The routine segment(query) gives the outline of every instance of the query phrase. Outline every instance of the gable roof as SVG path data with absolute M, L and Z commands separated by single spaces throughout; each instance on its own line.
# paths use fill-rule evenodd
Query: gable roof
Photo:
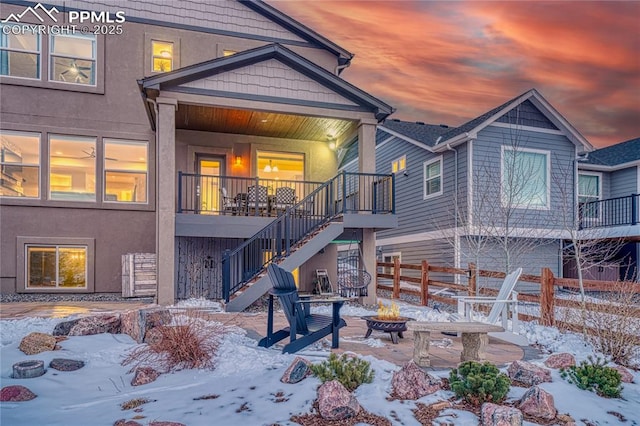
M 393 112 L 394 108 L 321 67 L 317 65 L 280 44 L 275 43 L 237 53 L 233 55 L 214 59 L 138 80 L 138 84 L 144 97 L 148 97 L 154 92 L 183 84 L 272 59 L 276 59 L 333 91 L 352 101 L 360 108 L 374 113 L 377 120 L 381 121 Z M 149 114 L 153 113 L 148 104 Z
M 437 125 L 426 124 L 422 122 L 412 122 L 402 121 L 398 119 L 386 119 L 378 129 L 378 132 L 390 130 L 399 134 L 420 142 L 430 147 L 434 146 L 439 136 L 440 136 L 452 130 L 452 128 L 443 124 Z
M 589 153 L 586 160 L 581 160 L 579 164 L 587 164 L 613 167 L 640 160 L 640 137 L 603 148 L 595 150 Z
M 300 37 L 324 48 L 337 56 L 340 65 L 348 65 L 355 55 L 311 29 L 261 0 L 237 0 L 242 4 L 268 18 L 289 30 Z
M 563 117 L 551 105 L 537 90 L 532 89 L 481 115 L 442 135 L 436 143 L 436 150 L 445 149 L 446 145 L 455 145 L 475 138 L 478 132 L 496 121 L 507 113 L 528 100 L 575 144 L 587 152 L 593 150 L 592 145 Z

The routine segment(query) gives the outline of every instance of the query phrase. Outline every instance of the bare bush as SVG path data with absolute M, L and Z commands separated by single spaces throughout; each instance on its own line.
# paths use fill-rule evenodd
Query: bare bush
M 158 338 L 148 344 L 140 346 L 131 351 L 123 361 L 122 365 L 133 364 L 131 372 L 140 366 L 149 366 L 161 372 L 177 371 L 184 369 L 213 369 L 215 356 L 225 331 L 224 325 L 218 322 L 210 321 L 197 311 L 187 312 L 180 315 L 175 315 L 171 325 L 157 327 Z

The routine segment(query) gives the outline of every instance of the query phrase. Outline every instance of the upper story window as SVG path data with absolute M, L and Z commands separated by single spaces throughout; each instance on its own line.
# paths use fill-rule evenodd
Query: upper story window
M 147 203 L 148 163 L 147 159 L 148 143 L 144 142 L 112 139 L 104 139 L 105 154 L 104 201 L 111 202 Z
M 0 196 L 11 197 L 28 197 L 39 198 L 40 156 L 40 135 L 36 133 L 5 131 L 0 131 Z
M 96 201 L 96 138 L 86 137 L 51 135 L 49 139 L 50 171 L 49 180 L 50 200 L 78 201 Z
M 0 28 L 0 75 L 23 78 L 40 79 L 40 66 L 41 48 L 40 35 L 28 30 L 28 27 L 21 25 L 10 25 L 2 24 Z
M 550 152 L 546 151 L 508 147 L 502 146 L 501 170 L 502 202 L 503 206 L 519 208 L 549 208 L 550 198 Z
M 392 162 L 392 173 L 395 173 L 403 170 L 406 169 L 406 155 L 403 156 L 393 161 Z
M 152 72 L 167 72 L 173 70 L 174 47 L 172 42 L 152 40 L 151 42 L 152 60 Z
M 601 174 L 597 173 L 592 173 L 580 172 L 578 175 L 578 201 L 580 208 L 580 213 L 583 218 L 598 218 L 599 214 L 598 203 L 591 203 L 591 202 L 600 200 L 602 195 Z
M 51 35 L 50 42 L 50 80 L 85 85 L 96 85 L 96 60 L 97 52 L 95 35 Z
M 442 157 L 439 157 L 424 163 L 424 192 L 423 197 L 425 199 L 442 194 Z

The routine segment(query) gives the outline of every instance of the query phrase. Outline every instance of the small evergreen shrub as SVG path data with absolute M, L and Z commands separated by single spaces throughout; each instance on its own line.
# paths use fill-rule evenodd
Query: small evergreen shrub
M 450 384 L 451 390 L 455 393 L 457 398 L 463 398 L 468 402 L 475 405 L 480 405 L 485 402 L 489 402 L 498 403 L 506 397 L 510 387 L 510 381 L 507 375 L 500 372 L 498 368 L 489 362 L 480 363 L 473 361 L 466 361 L 459 365 L 457 369 L 453 369 L 450 373 Z
M 595 392 L 601 396 L 609 398 L 619 398 L 622 390 L 621 379 L 620 373 L 613 368 L 605 366 L 605 362 L 598 357 L 594 360 L 590 355 L 586 361 L 582 361 L 579 366 L 572 366 L 567 369 L 561 369 L 560 373 L 563 378 L 569 382 L 574 384 L 580 389 Z
M 372 383 L 374 376 L 374 371 L 370 370 L 370 362 L 343 353 L 339 358 L 335 353 L 331 353 L 328 359 L 319 364 L 310 365 L 310 368 L 314 375 L 323 382 L 334 380 L 339 381 L 348 391 L 353 391 L 364 383 Z

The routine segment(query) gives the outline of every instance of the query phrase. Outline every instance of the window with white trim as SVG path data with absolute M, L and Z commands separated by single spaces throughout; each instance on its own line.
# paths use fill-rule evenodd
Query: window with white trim
M 424 199 L 440 195 L 442 194 L 442 156 L 425 162 L 423 168 L 424 182 L 423 195 Z
M 40 134 L 34 133 L 11 131 L 6 131 L 2 130 L 0 133 L 0 196 L 7 197 L 23 197 L 38 198 L 40 194 Z
M 396 259 L 401 263 L 401 252 L 394 252 L 392 253 L 383 253 L 382 258 L 382 262 L 385 263 L 394 263 Z M 384 267 L 383 269 L 383 273 L 386 274 L 393 274 L 394 272 L 394 268 L 392 267 Z
M 392 173 L 395 173 L 403 170 L 406 169 L 406 155 L 403 155 L 403 156 L 393 161 L 392 162 Z
M 26 251 L 26 289 L 87 288 L 88 278 L 88 265 L 87 246 L 67 245 L 28 245 L 24 246 Z
M 0 75 L 23 78 L 34 79 L 40 79 L 41 59 L 41 42 L 40 35 L 33 31 L 29 31 L 27 26 L 17 24 L 1 24 L 0 29 Z
M 96 35 L 83 35 L 52 34 L 50 37 L 50 80 L 83 85 L 96 85 L 96 70 L 97 42 Z
M 104 201 L 111 202 L 147 203 L 148 157 L 148 142 L 111 139 L 104 138 L 104 180 L 105 184 Z
M 601 178 L 601 174 L 597 173 L 592 173 L 580 172 L 578 175 L 578 200 L 581 217 L 594 219 L 599 217 L 599 203 L 594 202 L 600 200 L 602 195 Z
M 503 206 L 519 208 L 549 208 L 550 190 L 550 155 L 549 151 L 507 147 L 502 146 L 501 169 L 501 198 Z

